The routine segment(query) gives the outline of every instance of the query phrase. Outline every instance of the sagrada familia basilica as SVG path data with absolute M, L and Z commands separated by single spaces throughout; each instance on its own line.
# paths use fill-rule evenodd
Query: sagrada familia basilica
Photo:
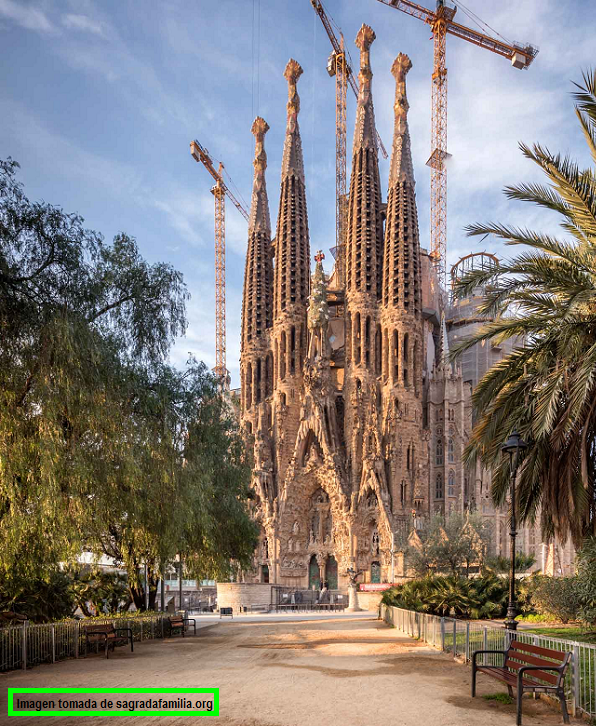
M 245 573 L 246 581 L 267 582 L 303 589 L 326 583 L 329 589 L 345 588 L 348 568 L 359 571 L 364 582 L 387 582 L 402 572 L 393 556 L 396 532 L 413 530 L 431 513 L 481 509 L 490 489 L 486 472 L 468 471 L 461 458 L 472 425 L 471 384 L 449 360 L 444 308 L 434 266 L 419 240 L 414 174 L 410 146 L 406 77 L 412 65 L 408 56 L 399 53 L 391 68 L 396 84 L 394 109 L 395 121 L 386 203 L 382 200 L 373 104 L 370 50 L 376 34 L 364 24 L 355 39 L 360 52 L 359 91 L 354 136 L 346 238 L 340 264 L 327 278 L 318 252 L 312 278 L 303 158 L 298 120 L 300 101 L 296 86 L 303 69 L 292 59 L 284 70 L 289 90 L 277 228 L 272 236 L 266 181 L 265 120 L 257 117 L 251 130 L 255 137 L 254 176 L 243 297 L 241 353 L 241 422 L 246 435 L 254 444 L 254 513 L 263 526 L 253 573 Z

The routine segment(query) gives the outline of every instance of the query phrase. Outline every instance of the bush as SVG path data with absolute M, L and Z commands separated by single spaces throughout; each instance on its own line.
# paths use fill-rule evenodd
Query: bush
M 508 588 L 507 581 L 492 575 L 469 579 L 455 575 L 438 576 L 416 579 L 384 592 L 382 599 L 383 604 L 441 616 L 450 616 L 467 619 L 478 619 L 498 617 L 504 614 L 506 608 Z
M 43 622 L 57 620 L 72 616 L 75 608 L 74 597 L 71 587 L 71 579 L 67 574 L 59 570 L 52 570 L 44 577 L 25 579 L 16 578 L 0 583 L 0 611 L 12 611 L 25 616 L 33 622 Z
M 534 607 L 538 613 L 548 616 L 552 616 L 564 623 L 578 619 L 582 603 L 582 596 L 577 577 L 553 577 L 541 576 L 536 578 L 536 586 L 531 598 Z

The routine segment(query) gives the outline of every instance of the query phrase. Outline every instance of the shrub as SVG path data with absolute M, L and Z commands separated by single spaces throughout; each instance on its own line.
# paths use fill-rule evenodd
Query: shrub
M 532 602 L 538 613 L 545 615 L 551 615 L 562 622 L 565 623 L 578 618 L 582 604 L 581 590 L 578 586 L 578 577 L 552 577 L 542 576 L 537 578 L 536 587 L 532 596 Z
M 65 573 L 59 570 L 52 570 L 44 577 L 33 577 L 29 579 L 13 578 L 0 584 L 0 611 L 12 611 L 25 616 L 33 622 L 43 622 L 60 619 L 72 616 L 75 606 L 70 577 Z
M 470 579 L 455 575 L 422 578 L 410 581 L 386 591 L 382 598 L 383 604 L 441 616 L 478 619 L 498 617 L 504 613 L 507 600 L 507 581 L 492 575 Z
M 579 619 L 587 625 L 592 625 L 596 623 L 596 537 L 593 536 L 586 539 L 577 554 L 576 562 L 577 572 L 577 589 L 581 600 L 581 604 L 578 615 Z

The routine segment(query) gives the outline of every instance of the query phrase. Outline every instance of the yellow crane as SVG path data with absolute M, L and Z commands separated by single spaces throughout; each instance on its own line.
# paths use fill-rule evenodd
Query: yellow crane
M 320 0 L 311 0 L 311 4 L 321 20 L 331 43 L 333 50 L 328 60 L 327 71 L 331 77 L 335 76 L 336 82 L 336 245 L 335 249 L 337 281 L 340 288 L 344 286 L 344 250 L 347 221 L 347 194 L 346 107 L 347 87 L 349 83 L 357 99 L 358 95 L 358 83 L 346 58 L 343 35 L 337 27 L 340 37 L 339 41 L 333 29 L 333 22 L 326 12 Z M 377 144 L 384 158 L 388 157 L 387 152 L 377 131 Z
M 217 170 L 207 149 L 196 140 L 190 143 L 191 154 L 196 161 L 203 164 L 215 181 L 215 185 L 210 189 L 214 196 L 215 210 L 215 301 L 216 323 L 216 364 L 213 370 L 220 380 L 223 390 L 229 390 L 230 378 L 226 363 L 226 304 L 225 281 L 225 197 L 227 196 L 242 215 L 248 222 L 249 214 L 245 206 L 238 200 L 223 179 L 224 166 L 220 161 Z
M 458 8 L 446 6 L 445 0 L 438 0 L 434 11 L 410 0 L 377 0 L 382 3 L 421 20 L 430 26 L 433 34 L 434 48 L 434 65 L 432 77 L 432 103 L 431 154 L 427 164 L 431 169 L 431 255 L 436 265 L 440 282 L 444 290 L 446 285 L 447 190 L 447 177 L 445 161 L 449 156 L 447 149 L 447 91 L 446 36 L 450 34 L 479 46 L 511 60 L 513 67 L 527 70 L 538 52 L 537 48 L 529 44 L 510 43 L 455 22 L 454 17 Z M 479 20 L 469 11 L 465 10 L 475 21 Z

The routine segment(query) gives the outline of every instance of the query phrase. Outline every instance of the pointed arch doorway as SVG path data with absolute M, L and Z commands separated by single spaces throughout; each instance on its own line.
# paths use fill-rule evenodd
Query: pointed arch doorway
M 338 590 L 338 565 L 336 560 L 333 555 L 330 555 L 326 563 L 325 577 L 327 584 L 328 590 Z
M 318 563 L 315 555 L 313 554 L 311 557 L 309 564 L 309 589 L 320 590 L 320 572 Z

